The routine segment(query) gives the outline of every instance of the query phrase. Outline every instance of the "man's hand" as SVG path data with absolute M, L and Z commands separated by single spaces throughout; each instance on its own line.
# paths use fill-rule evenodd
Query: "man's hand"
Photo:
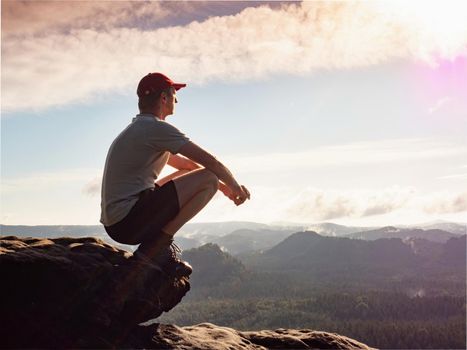
M 239 186 L 234 190 L 233 190 L 221 182 L 219 182 L 219 190 L 227 197 L 234 202 L 237 206 L 242 204 L 247 200 L 245 199 L 250 199 L 250 194 L 247 188 L 243 185 Z

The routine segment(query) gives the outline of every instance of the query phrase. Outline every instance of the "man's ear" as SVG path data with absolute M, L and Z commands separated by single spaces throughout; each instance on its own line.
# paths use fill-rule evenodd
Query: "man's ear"
M 165 91 L 164 90 L 161 94 L 161 98 L 162 102 L 165 102 L 163 103 L 167 102 L 167 95 Z

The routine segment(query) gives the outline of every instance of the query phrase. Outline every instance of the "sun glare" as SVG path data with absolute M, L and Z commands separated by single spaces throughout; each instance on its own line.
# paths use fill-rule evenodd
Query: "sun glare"
M 466 23 L 467 13 L 467 1 L 450 0 L 444 1 L 417 1 L 396 0 L 392 1 L 384 1 L 375 3 L 378 9 L 386 15 L 392 17 L 396 23 L 401 23 L 404 29 L 408 29 L 411 34 L 415 34 L 414 36 L 420 44 L 418 49 L 427 55 L 438 54 L 446 58 L 454 58 L 459 55 L 467 54 L 467 27 Z

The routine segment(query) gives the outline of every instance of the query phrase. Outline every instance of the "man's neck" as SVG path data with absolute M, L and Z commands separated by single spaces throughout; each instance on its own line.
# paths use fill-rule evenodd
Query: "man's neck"
M 165 120 L 165 118 L 167 117 L 160 113 L 156 113 L 158 112 L 154 110 L 140 110 L 140 114 L 150 114 L 156 117 L 161 120 Z

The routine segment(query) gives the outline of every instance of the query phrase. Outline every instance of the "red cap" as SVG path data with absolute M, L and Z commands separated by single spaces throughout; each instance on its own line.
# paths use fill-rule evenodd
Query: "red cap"
M 178 83 L 173 82 L 170 78 L 161 73 L 150 73 L 145 76 L 141 80 L 138 85 L 137 92 L 138 97 L 142 97 L 151 93 L 157 92 L 161 92 L 166 89 L 172 86 L 177 90 L 181 88 L 186 87 L 186 84 Z

